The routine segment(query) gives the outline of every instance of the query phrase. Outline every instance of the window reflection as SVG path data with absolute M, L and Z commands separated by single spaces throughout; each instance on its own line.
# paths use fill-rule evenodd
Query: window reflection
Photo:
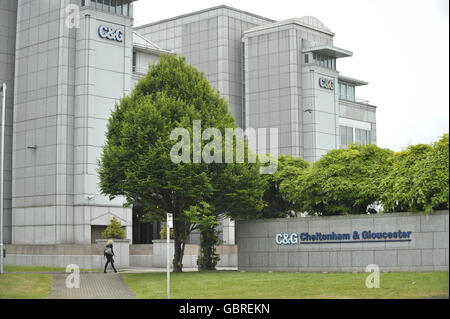
M 322 55 L 324 54 L 313 53 L 313 56 L 312 54 L 313 61 L 316 65 L 324 67 L 331 69 L 336 70 L 336 58 L 330 56 Z
M 348 86 L 348 99 L 352 101 L 356 100 L 355 99 L 355 87 L 353 86 Z
M 353 85 L 349 85 L 344 83 L 340 83 L 339 86 L 339 91 L 341 100 L 342 99 L 348 100 L 355 101 L 355 86 Z
M 130 14 L 130 0 L 91 0 L 91 7 L 101 11 L 108 12 L 121 15 L 129 16 Z M 83 4 L 85 0 L 82 1 Z
M 340 147 L 343 148 L 347 147 L 348 145 L 353 143 L 357 143 L 361 145 L 367 145 L 371 144 L 371 137 L 370 132 L 369 130 L 361 129 L 354 128 L 346 126 L 340 126 Z

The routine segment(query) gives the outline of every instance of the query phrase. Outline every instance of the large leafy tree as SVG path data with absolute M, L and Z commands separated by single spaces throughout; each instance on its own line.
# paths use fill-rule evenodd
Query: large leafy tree
M 417 168 L 416 177 L 414 181 L 414 185 L 417 196 L 417 202 L 423 205 L 425 211 L 428 212 L 438 209 L 449 209 L 449 133 L 443 135 L 441 139 L 433 144 L 432 150 L 430 150 L 425 159 L 417 164 Z
M 369 205 L 379 200 L 381 192 L 380 183 L 384 176 L 390 171 L 392 151 L 380 148 L 374 145 L 358 145 L 354 144 L 344 149 L 330 150 L 296 179 L 289 187 L 282 185 L 282 192 L 290 200 L 301 206 L 306 211 L 313 214 L 328 215 L 365 214 Z
M 392 170 L 386 175 L 381 184 L 383 190 L 381 198 L 383 206 L 383 210 L 387 212 L 397 211 L 395 212 L 417 211 L 422 210 L 422 205 L 417 203 L 416 196 L 418 195 L 413 191 L 414 176 L 416 172 L 416 167 L 417 163 L 423 160 L 431 149 L 431 145 L 421 144 L 410 146 L 405 150 L 394 153 L 393 160 Z
M 267 182 L 267 188 L 263 197 L 265 206 L 262 211 L 262 218 L 278 218 L 285 217 L 297 212 L 302 211 L 302 206 L 293 200 L 289 200 L 285 194 L 280 189 L 284 187 L 284 191 L 289 191 L 292 183 L 304 173 L 305 169 L 309 167 L 309 163 L 299 157 L 295 157 L 291 155 L 280 155 L 278 158 L 278 168 L 276 172 L 272 174 L 264 175 Z
M 395 154 L 393 164 L 393 169 L 386 177 L 383 182 L 383 193 L 382 200 L 385 211 L 400 212 L 413 211 L 423 211 L 430 212 L 437 209 L 445 209 L 449 207 L 449 135 L 445 134 L 438 142 L 433 143 L 433 145 L 421 144 L 410 146 L 405 150 Z
M 216 127 L 220 132 L 224 141 L 225 128 L 235 128 L 236 124 L 228 109 L 227 102 L 210 85 L 204 74 L 185 62 L 185 58 L 167 55 L 161 58 L 158 64 L 150 66 L 148 74 L 138 82 L 131 95 L 123 98 L 113 111 L 107 127 L 106 142 L 99 165 L 100 186 L 103 193 L 113 198 L 117 196 L 125 196 L 128 204 L 140 206 L 145 210 L 147 220 L 164 221 L 167 212 L 174 215 L 175 254 L 173 264 L 174 272 L 181 272 L 185 245 L 192 230 L 199 226 L 197 215 L 194 219 L 192 212 L 201 202 L 209 204 L 208 211 L 215 216 L 227 215 L 233 218 L 254 218 L 262 208 L 262 197 L 265 187 L 265 182 L 259 173 L 259 163 L 209 163 L 195 163 L 191 161 L 176 163 L 172 162 L 170 154 L 173 146 L 180 141 L 170 139 L 174 128 L 185 128 L 190 134 L 190 145 L 189 154 L 193 154 L 193 121 L 200 120 L 203 128 Z M 203 144 L 210 144 L 208 139 Z

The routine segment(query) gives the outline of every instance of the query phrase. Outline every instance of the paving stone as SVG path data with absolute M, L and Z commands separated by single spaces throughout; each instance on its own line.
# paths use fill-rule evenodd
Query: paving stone
M 66 288 L 66 279 L 69 274 L 55 274 L 53 275 L 51 292 L 49 298 L 52 299 L 135 299 L 136 297 L 134 293 L 129 288 L 118 273 L 108 272 L 110 273 L 80 273 L 80 288 Z

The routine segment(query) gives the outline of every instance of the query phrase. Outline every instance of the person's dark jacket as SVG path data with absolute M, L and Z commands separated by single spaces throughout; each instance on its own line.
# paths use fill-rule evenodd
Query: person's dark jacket
M 104 255 L 108 260 L 113 259 L 113 256 L 115 256 L 113 249 L 113 245 L 111 243 L 109 246 L 108 244 L 105 248 Z M 111 248 L 112 254 L 113 255 L 106 254 L 106 248 Z

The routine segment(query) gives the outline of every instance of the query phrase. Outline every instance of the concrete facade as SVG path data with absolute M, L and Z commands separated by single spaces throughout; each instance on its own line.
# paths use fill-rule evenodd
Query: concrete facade
M 118 100 L 131 92 L 133 37 L 132 2 L 126 14 L 106 11 L 96 7 L 94 2 L 83 1 L 84 6 L 79 7 L 79 26 L 68 26 L 68 6 L 83 4 L 77 0 L 58 1 L 18 0 L 14 82 L 14 118 L 11 122 L 14 132 L 12 162 L 12 216 L 10 224 L 12 231 L 6 241 L 15 244 L 57 244 L 72 243 L 89 244 L 95 239 L 91 237 L 97 226 L 105 227 L 112 217 L 116 217 L 127 230 L 127 238 L 131 238 L 131 208 L 123 208 L 124 198 L 118 198 L 112 201 L 100 194 L 96 169 L 110 112 Z M 100 36 L 100 26 L 105 26 L 121 32 L 122 39 L 111 39 Z
M 273 22 L 273 20 L 250 13 L 224 6 L 220 6 L 140 26 L 133 29 L 138 33 L 149 39 L 161 47 L 175 52 L 186 57 L 187 62 L 196 67 L 206 75 L 212 85 L 228 100 L 230 111 L 234 117 L 238 126 L 243 127 L 242 88 L 242 33 L 246 30 L 256 26 Z
M 346 146 L 354 141 L 363 144 L 376 143 L 375 106 L 355 97 L 355 87 L 369 83 L 340 75 L 336 67 L 336 59 L 352 56 L 352 52 L 338 48 L 333 46 L 334 33 L 317 19 L 309 16 L 298 19 L 291 19 L 279 22 L 226 6 L 220 6 L 136 27 L 135 31 L 161 46 L 186 57 L 187 62 L 204 72 L 211 83 L 229 102 L 229 108 L 240 128 L 278 128 L 278 146 L 276 150 L 277 154 L 290 154 L 301 157 L 310 162 L 314 162 L 329 150 Z M 330 89 L 320 87 L 319 82 L 321 78 L 333 81 L 334 87 Z M 344 138 L 345 144 L 341 143 L 341 131 L 348 127 L 351 136 Z M 274 153 L 275 149 L 257 145 L 257 151 Z M 345 84 L 351 94 L 340 94 L 340 84 Z M 370 135 L 370 139 L 360 139 L 361 135 Z M 270 144 L 270 134 L 265 139 Z
M 301 272 L 305 271 L 320 272 L 364 272 L 367 265 L 372 264 L 378 265 L 381 271 L 449 271 L 449 211 L 439 211 L 430 214 L 422 213 L 400 213 L 373 215 L 326 217 L 306 217 L 253 221 L 237 221 L 236 226 L 236 241 L 239 248 L 238 255 L 238 269 L 248 271 L 288 271 Z M 354 230 L 361 234 L 364 230 L 374 232 L 396 232 L 400 230 L 404 232 L 410 231 L 409 241 L 373 241 L 365 240 L 357 242 L 348 241 L 342 242 L 330 242 L 325 243 L 300 241 L 296 244 L 277 244 L 276 234 L 308 233 L 313 234 L 319 232 L 323 234 L 336 233 L 346 233 L 353 234 Z
M 243 42 L 245 71 L 244 88 L 245 93 L 244 100 L 245 127 L 265 127 L 278 128 L 278 154 L 290 154 L 301 157 L 310 162 L 316 161 L 329 150 L 344 147 L 353 142 L 363 144 L 376 143 L 375 129 L 368 119 L 370 114 L 375 115 L 376 107 L 355 98 L 355 86 L 368 84 L 365 82 L 341 76 L 336 66 L 337 59 L 352 56 L 353 52 L 335 47 L 333 43 L 334 33 L 316 18 L 307 16 L 299 19 L 291 19 L 252 28 L 243 32 Z M 352 131 L 352 136 L 344 144 L 340 143 L 340 132 L 342 126 L 361 129 L 372 137 L 370 140 L 357 138 L 357 134 Z M 339 88 L 345 82 L 352 94 L 341 96 Z M 333 84 L 329 87 L 321 85 L 321 81 L 328 81 Z M 260 153 L 265 149 L 258 149 Z
M 351 134 L 351 140 L 362 139 L 361 130 L 371 131 L 371 142 L 375 142 L 375 107 L 356 101 L 353 88 L 366 82 L 342 76 L 336 69 L 336 58 L 352 55 L 348 51 L 333 47 L 333 33 L 317 19 L 309 17 L 278 22 L 252 13 L 224 6 L 220 6 L 133 28 L 133 0 L 122 1 L 124 8 L 112 7 L 93 0 L 1 0 L 0 5 L 0 81 L 8 84 L 5 149 L 4 238 L 6 243 L 25 245 L 76 244 L 90 244 L 95 242 L 112 217 L 116 217 L 126 230 L 126 238 L 132 240 L 133 209 L 123 207 L 124 198 L 111 199 L 102 195 L 98 186 L 97 164 L 104 141 L 107 121 L 114 106 L 122 97 L 130 93 L 137 81 L 147 72 L 149 63 L 158 63 L 160 54 L 180 54 L 206 75 L 211 83 L 229 102 L 229 107 L 239 127 L 279 127 L 279 152 L 302 156 L 312 163 L 329 149 L 340 147 L 343 132 Z M 220 220 L 221 241 L 234 245 L 234 220 Z M 79 8 L 79 26 L 67 26 L 70 4 Z M 336 82 L 333 91 L 319 87 L 318 79 L 323 76 Z M 340 82 L 349 85 L 345 98 L 337 89 Z M 198 232 L 191 237 L 191 243 L 199 243 Z M 107 35 L 102 27 L 116 33 Z M 326 62 L 317 57 L 327 57 Z
M 3 234 L 5 243 L 10 243 L 12 236 L 12 221 L 11 198 L 12 161 L 13 121 L 14 82 L 15 57 L 16 47 L 16 31 L 17 25 L 16 21 L 17 11 L 17 1 L 13 0 L 2 0 L 0 3 L 0 83 L 7 83 L 5 125 L 5 146 L 4 169 L 4 200 L 3 204 L 4 210 L 4 230 Z M 0 95 L 3 98 L 3 91 Z

